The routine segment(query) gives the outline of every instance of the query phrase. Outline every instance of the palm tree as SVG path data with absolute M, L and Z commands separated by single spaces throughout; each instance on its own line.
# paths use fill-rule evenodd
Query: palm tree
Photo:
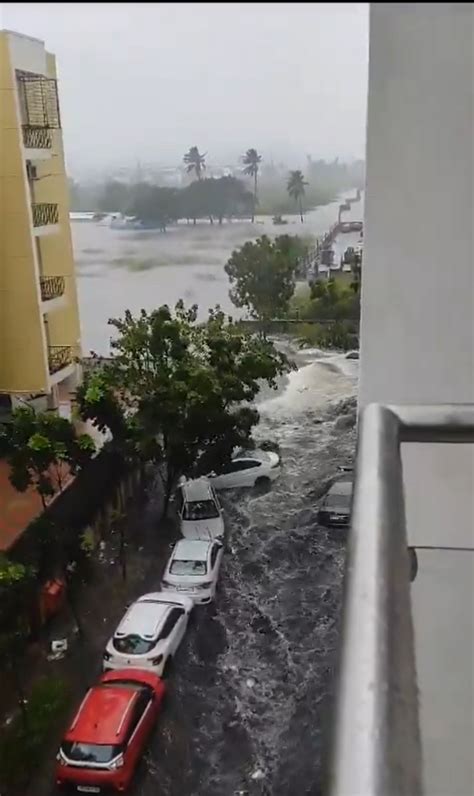
M 262 160 L 262 156 L 258 154 L 257 150 L 254 148 L 249 148 L 243 156 L 243 163 L 245 167 L 243 173 L 254 178 L 254 201 L 252 215 L 252 224 L 254 219 L 255 208 L 257 204 L 257 184 L 259 165 Z
M 305 188 L 309 183 L 305 181 L 304 176 L 300 170 L 296 170 L 294 171 L 290 171 L 287 183 L 287 190 L 290 197 L 293 198 L 298 205 L 301 221 L 303 224 L 303 216 L 302 199 L 305 194 Z
M 205 159 L 207 152 L 201 155 L 197 146 L 192 146 L 184 156 L 183 160 L 187 167 L 187 173 L 194 171 L 199 181 L 202 177 L 202 171 L 205 170 Z

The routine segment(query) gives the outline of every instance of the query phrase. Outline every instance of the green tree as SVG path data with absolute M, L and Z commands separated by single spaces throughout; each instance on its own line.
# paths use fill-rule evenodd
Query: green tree
M 124 416 L 129 418 L 129 444 L 135 455 L 160 464 L 165 490 L 165 511 L 172 490 L 180 474 L 193 476 L 207 472 L 229 460 L 234 447 L 248 444 L 253 426 L 258 422 L 258 412 L 249 405 L 259 391 L 262 381 L 274 386 L 276 378 L 290 367 L 288 361 L 268 342 L 245 334 L 217 308 L 210 312 L 206 323 L 197 322 L 197 306 L 186 309 L 180 301 L 173 313 L 167 305 L 149 313 L 143 310 L 137 318 L 127 311 L 123 319 L 110 319 L 118 335 L 113 341 L 114 357 L 101 371 L 102 391 L 112 391 L 121 407 Z M 88 417 L 94 412 L 93 401 L 89 401 Z M 103 422 L 105 414 L 97 411 L 98 422 Z
M 207 153 L 201 154 L 197 146 L 192 146 L 184 156 L 183 160 L 187 167 L 186 170 L 188 174 L 194 172 L 198 180 L 201 180 L 203 170 L 205 170 L 205 158 Z
M 35 582 L 35 569 L 13 561 L 3 554 L 0 554 L 0 668 L 9 675 L 15 690 L 25 727 L 27 723 L 26 705 L 23 684 L 20 672 L 20 662 L 30 631 L 29 614 Z
M 296 170 L 294 171 L 290 171 L 287 183 L 287 191 L 290 197 L 297 203 L 300 215 L 301 222 L 303 223 L 303 208 L 302 201 L 305 194 L 305 188 L 309 183 L 305 181 L 304 176 L 300 170 Z
M 255 210 L 258 201 L 257 194 L 257 188 L 259 165 L 262 161 L 262 157 L 255 148 L 249 148 L 243 156 L 244 170 L 244 174 L 254 178 L 254 200 L 252 214 L 252 224 L 254 221 Z
M 130 186 L 115 180 L 111 180 L 105 184 L 98 199 L 98 210 L 105 212 L 117 212 L 126 213 L 130 200 Z
M 283 316 L 287 313 L 290 301 L 295 289 L 295 275 L 298 259 L 290 254 L 289 236 L 282 236 L 273 242 L 265 235 L 253 242 L 246 242 L 240 249 L 233 252 L 225 267 L 231 286 L 230 297 L 235 306 L 248 308 L 251 317 L 260 320 L 264 333 L 269 319 Z
M 68 472 L 75 474 L 88 463 L 95 451 L 93 440 L 88 434 L 77 435 L 73 424 L 55 413 L 36 413 L 31 407 L 22 407 L 16 409 L 13 413 L 11 422 L 4 425 L 1 434 L 0 449 L 6 457 L 11 469 L 9 477 L 12 484 L 18 491 L 23 492 L 32 487 L 37 491 L 45 509 L 47 504 L 47 500 L 63 490 Z

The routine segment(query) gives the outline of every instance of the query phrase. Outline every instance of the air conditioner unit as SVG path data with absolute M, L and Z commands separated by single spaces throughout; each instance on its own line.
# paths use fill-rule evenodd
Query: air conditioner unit
M 27 176 L 28 180 L 33 181 L 38 179 L 37 172 L 37 167 L 34 165 L 29 161 L 27 161 L 26 166 Z

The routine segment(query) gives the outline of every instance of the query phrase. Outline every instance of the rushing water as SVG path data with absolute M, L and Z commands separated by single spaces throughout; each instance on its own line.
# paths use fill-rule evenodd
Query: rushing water
M 277 394 L 265 394 L 260 402 L 261 422 L 257 435 L 279 442 L 283 464 L 282 475 L 267 494 L 259 495 L 251 491 L 228 493 L 224 501 L 227 519 L 227 547 L 221 572 L 220 589 L 215 606 L 200 609 L 177 656 L 170 684 L 169 702 L 133 790 L 133 796 L 233 796 L 247 794 L 282 796 L 320 793 L 322 749 L 338 633 L 345 540 L 344 531 L 330 531 L 316 524 L 318 501 L 338 465 L 352 463 L 355 431 L 337 419 L 351 404 L 356 388 L 358 362 L 314 351 L 297 354 L 299 367 Z
M 182 297 L 186 303 L 198 303 L 202 315 L 206 315 L 207 308 L 219 303 L 224 310 L 237 316 L 238 310 L 231 304 L 228 293 L 229 287 L 224 266 L 233 249 L 265 233 L 272 236 L 284 233 L 321 235 L 336 221 L 340 200 L 307 213 L 303 226 L 298 217 L 290 216 L 288 225 L 275 227 L 270 218 L 257 218 L 255 224 L 235 221 L 221 225 L 202 222 L 195 226 L 182 224 L 172 227 L 164 234 L 156 231 L 139 232 L 119 230 L 89 222 L 72 223 L 73 240 L 78 279 L 78 287 L 82 332 L 83 349 L 86 354 L 91 350 L 104 354 L 108 354 L 111 329 L 107 324 L 108 318 L 121 316 L 128 307 L 134 313 L 143 308 L 152 309 L 166 302 L 172 306 Z M 341 237 L 336 246 L 336 262 L 347 245 L 354 245 L 357 235 L 348 234 Z M 344 218 L 362 218 L 362 203 L 356 203 Z

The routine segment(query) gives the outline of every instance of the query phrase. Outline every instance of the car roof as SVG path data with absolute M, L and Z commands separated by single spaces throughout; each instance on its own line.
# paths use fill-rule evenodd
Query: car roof
M 86 695 L 74 718 L 66 735 L 65 740 L 90 743 L 115 745 L 120 743 L 127 730 L 129 717 L 132 713 L 132 707 L 139 693 L 138 687 L 110 684 L 111 685 L 100 684 L 90 689 Z
M 175 605 L 166 600 L 158 599 L 157 595 L 145 595 L 130 606 L 114 633 L 114 637 L 118 638 L 133 634 L 141 637 L 147 640 L 152 640 L 158 635 L 163 624 L 170 611 Z
M 206 561 L 209 553 L 209 549 L 212 543 L 211 541 L 191 540 L 184 539 L 179 541 L 175 546 L 172 555 L 172 559 L 185 560 Z
M 202 478 L 187 481 L 182 486 L 183 493 L 185 500 L 190 502 L 213 499 L 210 481 L 206 478 L 202 477 Z
M 329 494 L 334 495 L 351 495 L 353 488 L 353 481 L 346 476 L 340 479 L 339 479 L 331 486 L 329 490 Z

